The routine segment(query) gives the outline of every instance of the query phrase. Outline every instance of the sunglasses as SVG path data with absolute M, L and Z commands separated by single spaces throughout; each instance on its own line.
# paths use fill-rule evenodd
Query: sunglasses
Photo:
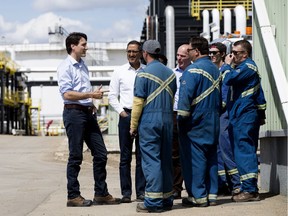
M 217 54 L 221 52 L 219 51 L 209 51 L 209 55 L 211 56 L 215 56 Z
M 232 50 L 231 53 L 236 56 L 237 55 L 239 55 L 241 53 L 246 52 L 242 50 L 243 51 L 238 51 Z

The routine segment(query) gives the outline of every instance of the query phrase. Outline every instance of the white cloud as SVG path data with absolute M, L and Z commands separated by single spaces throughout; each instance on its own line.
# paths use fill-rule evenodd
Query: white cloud
M 15 24 L 11 23 L 5 21 L 3 17 L 0 15 L 0 30 L 1 28 L 0 32 L 4 31 L 8 31 L 12 29 Z
M 136 39 L 140 39 L 138 30 L 137 33 L 138 38 L 135 38 L 135 32 L 133 36 L 133 31 L 130 30 L 133 28 L 133 20 L 123 19 L 122 20 L 116 21 L 111 27 L 107 27 L 106 29 L 99 31 L 99 37 L 102 38 L 107 38 L 107 41 L 112 41 L 110 40 L 117 41 L 127 41 L 132 39 L 130 38 Z M 128 34 L 128 38 L 127 36 Z
M 77 0 L 32 0 L 36 9 L 32 14 L 26 13 L 31 5 L 29 4 L 18 8 L 19 12 L 19 16 L 10 18 L 8 13 L 6 16 L 0 15 L 0 43 L 11 43 L 9 44 L 22 43 L 25 41 L 32 43 L 49 43 L 48 30 L 49 26 L 53 31 L 56 24 L 61 25 L 67 32 L 80 31 L 85 32 L 88 36 L 90 42 L 107 42 L 112 41 L 121 42 L 125 42 L 131 39 L 139 40 L 149 0 L 121 0 L 117 1 L 113 0 L 85 0 L 85 2 Z M 24 13 L 21 9 L 27 6 Z M 15 21 L 8 21 L 9 18 Z
M 119 1 L 111 0 L 87 0 L 83 1 L 75 0 L 60 0 L 62 1 L 56 0 L 34 0 L 34 4 L 33 4 L 35 8 L 42 11 L 59 10 L 83 10 L 87 9 L 108 8 L 112 8 L 110 7 L 118 8 L 122 8 L 127 7 L 132 8 L 130 9 L 136 8 L 140 5 L 143 5 L 143 0 L 117 0 Z M 144 1 L 148 2 L 148 0 Z
M 14 43 L 21 43 L 25 41 L 31 41 L 39 43 L 48 43 L 48 30 L 49 28 L 53 30 L 56 24 L 64 26 L 68 28 L 77 28 L 77 29 L 85 31 L 86 29 L 82 22 L 78 20 L 74 20 L 57 16 L 56 14 L 49 12 L 51 13 L 46 13 L 25 23 L 21 24 L 16 24 L 12 30 L 11 28 L 5 36 L 7 38 Z

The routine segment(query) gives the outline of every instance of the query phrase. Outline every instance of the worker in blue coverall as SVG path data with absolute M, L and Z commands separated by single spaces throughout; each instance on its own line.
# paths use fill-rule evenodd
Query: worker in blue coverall
M 184 181 L 188 197 L 182 199 L 182 205 L 186 207 L 206 207 L 210 205 L 216 205 L 217 194 L 218 190 L 217 147 L 219 136 L 219 118 L 221 106 L 221 93 L 220 88 L 221 76 L 219 70 L 216 66 L 210 59 L 208 55 L 209 51 L 209 45 L 207 40 L 203 37 L 192 37 L 189 43 L 190 47 L 188 51 L 193 63 L 186 68 L 180 80 L 180 88 L 178 104 L 178 115 L 177 117 L 179 130 L 180 148 L 180 155 Z
M 139 72 L 136 77 L 134 87 L 134 94 L 131 118 L 130 131 L 132 135 L 136 134 L 138 127 L 139 141 L 142 159 L 142 167 L 146 182 L 144 203 L 138 203 L 136 211 L 145 213 L 152 212 L 161 212 L 167 210 L 171 210 L 173 205 L 173 179 L 172 156 L 173 117 L 173 103 L 176 90 L 176 78 L 173 71 L 158 61 L 158 55 L 161 49 L 160 43 L 156 40 L 149 40 L 144 42 L 142 49 L 143 51 L 143 57 L 147 64 L 146 68 L 144 68 L 144 72 Z
M 223 82 L 230 87 L 228 94 L 227 107 L 230 122 L 229 127 L 229 133 L 231 137 L 231 143 L 234 150 L 235 161 L 240 175 L 241 185 L 240 193 L 232 197 L 233 201 L 237 202 L 256 201 L 260 200 L 259 196 L 257 183 L 258 179 L 258 160 L 256 152 L 258 147 L 259 129 L 261 124 L 265 123 L 265 115 L 266 103 L 260 81 L 258 69 L 254 61 L 250 58 L 252 50 L 251 44 L 246 40 L 241 40 L 234 43 L 232 49 L 232 54 L 225 57 L 225 64 L 222 69 L 224 78 Z
M 220 128 L 219 143 L 217 148 L 218 170 L 218 194 L 228 195 L 232 193 L 234 195 L 240 192 L 240 187 L 241 185 L 240 178 L 236 163 L 235 164 L 234 154 L 232 149 L 228 131 L 229 121 L 228 113 L 226 109 L 227 96 L 228 92 L 229 86 L 222 83 L 221 88 L 222 92 L 222 110 L 220 118 Z M 220 70 L 224 63 L 224 60 L 226 56 L 226 47 L 223 43 L 217 42 L 210 45 L 209 51 L 209 55 L 212 61 Z

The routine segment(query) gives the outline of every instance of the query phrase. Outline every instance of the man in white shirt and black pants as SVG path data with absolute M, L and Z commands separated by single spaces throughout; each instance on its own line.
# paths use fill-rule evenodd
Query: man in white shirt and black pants
M 118 126 L 119 132 L 120 156 L 119 173 L 120 171 L 120 181 L 122 197 L 121 202 L 124 203 L 130 203 L 131 201 L 132 188 L 131 171 L 132 151 L 134 138 L 129 134 L 130 128 L 131 112 L 133 101 L 134 83 L 137 72 L 142 70 L 146 65 L 141 64 L 140 60 L 142 56 L 141 44 L 137 41 L 133 40 L 128 43 L 126 48 L 128 62 L 115 70 L 111 78 L 108 97 L 109 103 L 119 115 L 119 122 Z M 136 199 L 140 201 L 144 200 L 145 184 L 145 178 L 143 174 L 141 163 L 141 159 L 138 136 L 135 136 L 135 143 L 136 167 L 135 179 Z

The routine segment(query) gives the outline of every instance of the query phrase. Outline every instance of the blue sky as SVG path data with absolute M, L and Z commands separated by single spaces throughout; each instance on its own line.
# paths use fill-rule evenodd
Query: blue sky
M 1 4 L 0 13 L 0 43 L 14 44 L 26 42 L 33 43 L 48 43 L 48 28 L 54 29 L 56 24 L 64 27 L 68 32 L 77 31 L 85 32 L 88 36 L 88 42 L 126 42 L 132 39 L 139 39 L 150 0 L 86 0 L 84 1 L 74 0 L 9 0 Z

